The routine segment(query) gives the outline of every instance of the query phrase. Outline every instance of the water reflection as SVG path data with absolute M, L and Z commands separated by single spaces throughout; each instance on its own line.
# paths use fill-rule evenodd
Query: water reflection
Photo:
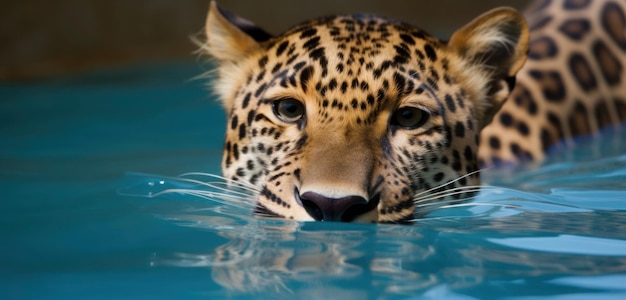
M 529 213 L 499 218 L 454 217 L 445 219 L 427 219 L 416 226 L 406 226 L 324 223 L 303 223 L 246 218 L 245 222 L 231 219 L 232 226 L 219 226 L 209 218 L 191 215 L 177 216 L 176 220 L 179 224 L 209 231 L 226 239 L 227 243 L 214 247 L 208 247 L 205 253 L 175 253 L 156 262 L 161 265 L 211 268 L 212 280 L 225 288 L 245 295 L 262 293 L 269 296 L 311 296 L 320 297 L 332 291 L 333 297 L 342 293 L 362 293 L 365 287 L 369 292 L 364 299 L 382 295 L 405 296 L 423 294 L 443 284 L 448 290 L 478 296 L 486 289 L 472 290 L 489 282 L 510 282 L 531 277 L 544 284 L 565 275 L 587 276 L 626 273 L 626 254 L 601 255 L 580 251 L 573 253 L 534 250 L 500 242 L 506 239 L 533 237 L 557 238 L 566 232 L 569 236 L 602 237 L 623 243 L 626 238 L 626 212 L 592 212 L 587 213 Z M 569 239 L 570 244 L 564 247 L 582 248 L 587 240 Z M 541 240 L 537 238 L 535 248 L 541 249 Z

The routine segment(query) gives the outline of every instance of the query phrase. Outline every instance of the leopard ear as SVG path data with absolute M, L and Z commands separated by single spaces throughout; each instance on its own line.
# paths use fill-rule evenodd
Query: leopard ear
M 515 9 L 503 7 L 492 10 L 478 17 L 454 33 L 449 42 L 449 46 L 463 57 L 477 64 L 483 64 L 485 68 L 496 71 L 496 76 L 505 77 L 514 76 L 524 63 L 527 55 L 529 39 L 529 32 L 524 18 Z
M 210 55 L 222 62 L 234 62 L 238 61 L 259 47 L 259 43 L 270 39 L 272 36 L 251 22 L 219 7 L 215 1 L 211 1 L 210 7 L 206 23 L 205 30 L 207 41 L 204 48 Z
M 478 17 L 454 33 L 447 46 L 470 64 L 470 69 L 479 71 L 487 80 L 485 88 L 484 99 L 479 99 L 477 104 L 479 117 L 483 126 L 489 123 L 509 95 L 514 86 L 515 76 L 526 60 L 529 44 L 529 31 L 523 16 L 512 8 L 497 8 Z

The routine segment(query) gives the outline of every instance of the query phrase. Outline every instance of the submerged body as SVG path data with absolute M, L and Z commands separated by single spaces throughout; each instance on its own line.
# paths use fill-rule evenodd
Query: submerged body
M 581 134 L 588 134 L 610 124 L 617 124 L 626 118 L 626 88 L 623 83 L 626 42 L 625 4 L 617 1 L 546 1 L 534 4 L 528 11 L 529 28 L 522 16 L 512 9 L 497 9 L 484 14 L 454 33 L 448 42 L 442 41 L 411 25 L 372 16 L 340 16 L 317 19 L 302 24 L 277 37 L 272 37 L 251 23 L 212 5 L 207 22 L 207 42 L 203 47 L 219 62 L 215 88 L 229 114 L 223 163 L 224 177 L 255 186 L 259 192 L 256 212 L 260 215 L 300 220 L 391 222 L 411 221 L 438 205 L 454 203 L 471 197 L 479 187 L 479 166 L 511 162 L 541 160 L 546 149 L 557 142 Z

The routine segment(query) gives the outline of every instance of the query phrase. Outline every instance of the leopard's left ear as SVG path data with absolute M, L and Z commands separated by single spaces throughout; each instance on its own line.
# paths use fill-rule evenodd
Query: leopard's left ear
M 529 44 L 529 31 L 525 20 L 521 14 L 512 8 L 497 8 L 478 17 L 454 33 L 448 43 L 448 47 L 469 63 L 473 70 L 479 71 L 481 75 L 487 77 L 486 99 L 476 99 L 482 103 L 477 103 L 476 107 L 481 108 L 478 112 L 483 126 L 487 125 L 508 97 L 514 85 L 515 76 L 526 61 Z
M 211 1 L 210 7 L 206 23 L 205 30 L 207 41 L 203 47 L 207 52 L 221 63 L 226 62 L 235 62 L 239 61 L 259 47 L 259 43 L 270 39 L 272 36 L 253 23 L 230 12 L 219 7 L 215 1 Z

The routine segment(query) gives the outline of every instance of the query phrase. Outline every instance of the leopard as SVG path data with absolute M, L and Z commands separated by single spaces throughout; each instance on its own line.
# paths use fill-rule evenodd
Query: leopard
M 255 191 L 253 212 L 256 216 L 290 220 L 405 224 L 415 222 L 437 207 L 467 201 L 481 190 L 480 170 L 495 166 L 540 163 L 550 151 L 559 145 L 575 144 L 576 137 L 595 135 L 604 128 L 617 126 L 626 120 L 626 29 L 626 2 L 615 0 L 535 0 L 523 13 L 508 7 L 495 8 L 475 18 L 443 40 L 410 23 L 368 14 L 334 15 L 305 21 L 278 35 L 272 35 L 252 22 L 211 2 L 201 49 L 215 65 L 211 86 L 227 115 L 222 164 L 223 178 Z

